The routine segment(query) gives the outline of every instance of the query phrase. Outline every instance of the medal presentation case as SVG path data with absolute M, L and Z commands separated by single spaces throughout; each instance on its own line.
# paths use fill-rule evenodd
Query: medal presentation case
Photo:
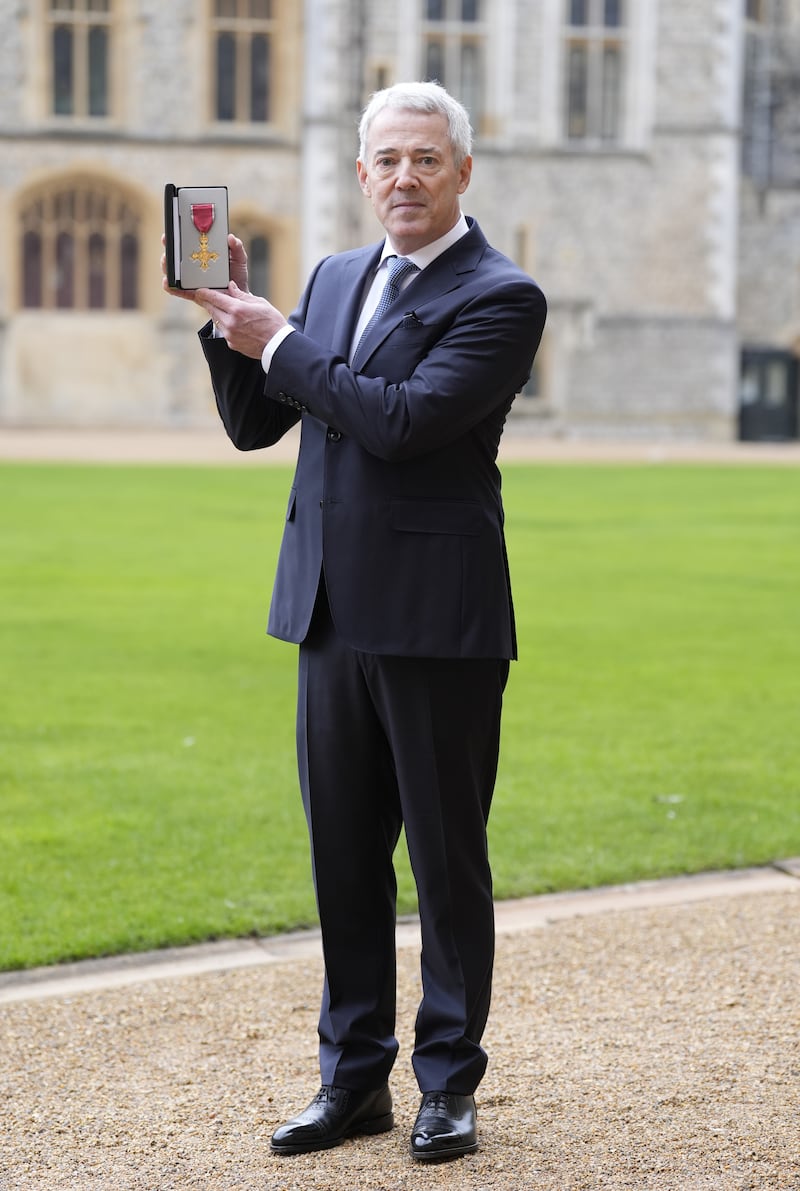
M 170 288 L 195 289 L 200 287 L 226 288 L 230 280 L 228 246 L 228 194 L 225 186 L 179 187 L 169 183 L 165 186 L 165 230 L 167 277 Z

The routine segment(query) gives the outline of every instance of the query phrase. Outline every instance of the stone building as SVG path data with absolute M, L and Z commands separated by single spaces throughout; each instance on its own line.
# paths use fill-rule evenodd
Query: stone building
M 357 116 L 372 90 L 402 78 L 438 78 L 468 104 L 476 134 L 474 176 L 464 204 L 495 244 L 535 276 L 549 297 L 550 319 L 533 378 L 515 405 L 516 424 L 538 434 L 707 438 L 797 437 L 797 365 L 800 337 L 800 0 L 336 0 L 0 0 L 0 220 L 6 233 L 0 284 L 0 425 L 196 426 L 215 419 L 206 369 L 193 338 L 199 312 L 162 294 L 159 263 L 164 183 L 228 185 L 232 226 L 249 244 L 253 288 L 291 311 L 312 265 L 323 254 L 379 238 L 380 230 L 355 183 Z

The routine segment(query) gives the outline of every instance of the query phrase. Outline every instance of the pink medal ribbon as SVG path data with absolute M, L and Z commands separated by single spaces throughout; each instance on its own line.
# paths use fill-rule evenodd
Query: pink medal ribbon
M 215 218 L 215 204 L 209 203 L 191 204 L 191 209 L 192 221 L 194 225 L 201 234 L 208 233 L 212 226 Z

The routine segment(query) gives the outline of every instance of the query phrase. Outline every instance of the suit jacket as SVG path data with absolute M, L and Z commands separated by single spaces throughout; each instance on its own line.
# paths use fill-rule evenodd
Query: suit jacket
M 260 364 L 229 350 L 225 341 L 201 335 L 221 418 L 234 445 L 243 450 L 270 446 L 302 417 L 301 444 L 289 499 L 268 624 L 269 634 L 298 644 L 306 637 L 323 569 L 332 618 L 340 636 L 353 647 L 366 652 L 423 657 L 516 657 L 516 637 L 504 535 L 500 475 L 496 465 L 498 443 L 514 396 L 526 382 L 545 322 L 546 303 L 536 283 L 490 245 L 472 220 L 469 231 L 416 277 L 374 328 L 361 350 L 359 372 L 348 366 L 351 339 L 363 296 L 380 258 L 381 244 L 327 257 L 316 267 L 290 323 L 295 329 L 276 350 L 266 380 Z

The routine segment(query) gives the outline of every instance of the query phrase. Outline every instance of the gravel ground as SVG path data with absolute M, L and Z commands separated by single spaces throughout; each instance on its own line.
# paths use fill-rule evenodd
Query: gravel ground
M 800 1191 L 800 1010 L 800 887 L 657 907 L 606 910 L 499 937 L 494 1004 L 486 1039 L 491 1064 L 478 1096 L 481 1149 L 454 1163 L 423 1167 L 405 1149 L 419 1099 L 410 1071 L 411 1025 L 419 992 L 417 948 L 400 949 L 398 978 L 401 1054 L 392 1080 L 397 1128 L 384 1136 L 354 1139 L 331 1151 L 285 1159 L 269 1154 L 271 1130 L 308 1101 L 317 1088 L 315 1030 L 320 977 L 319 958 L 298 958 L 257 968 L 160 979 L 114 988 L 0 1005 L 0 1188 L 4 1191 L 339 1191 L 424 1191 L 428 1188 L 517 1191 Z

